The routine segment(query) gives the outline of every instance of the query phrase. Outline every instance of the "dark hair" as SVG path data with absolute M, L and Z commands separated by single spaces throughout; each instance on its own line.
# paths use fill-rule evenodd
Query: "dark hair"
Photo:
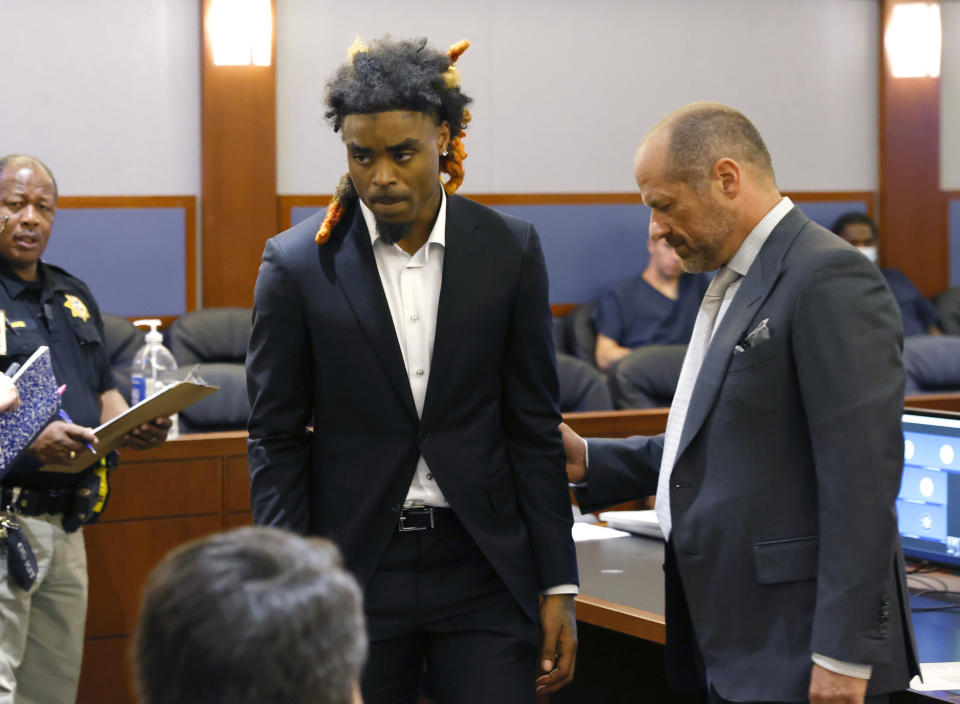
M 134 656 L 141 701 L 145 704 L 261 704 L 268 701 L 289 704 L 350 704 L 367 653 L 360 592 L 355 580 L 341 568 L 338 550 L 328 541 L 317 538 L 308 539 L 273 528 L 243 528 L 195 540 L 169 553 L 151 574 L 145 590 L 134 640 Z
M 856 212 L 848 212 L 839 216 L 834 222 L 831 229 L 835 234 L 842 236 L 843 231 L 847 226 L 861 224 L 869 225 L 874 239 L 878 239 L 878 230 L 876 225 L 872 219 L 864 213 Z
M 729 157 L 743 164 L 749 164 L 773 180 L 774 174 L 770 154 L 759 132 L 752 122 L 737 110 L 721 104 L 701 102 L 689 105 L 674 112 L 659 124 L 669 127 L 670 143 L 668 155 L 667 177 L 671 180 L 701 188 L 709 178 L 713 166 L 719 158 Z
M 461 91 L 458 81 L 451 86 L 446 76 L 452 62 L 448 54 L 427 47 L 427 39 L 394 41 L 385 38 L 371 42 L 368 48 L 356 50 L 351 61 L 340 66 L 327 85 L 326 101 L 328 108 L 325 116 L 331 120 L 335 131 L 339 131 L 346 116 L 352 114 L 366 114 L 396 110 L 406 110 L 427 113 L 433 116 L 437 124 L 446 121 L 453 136 L 466 127 L 464 114 L 471 99 Z
M 439 170 L 451 176 L 444 186 L 447 193 L 454 193 L 464 179 L 463 160 L 468 156 L 461 142 L 471 117 L 467 107 L 472 99 L 460 90 L 460 75 L 454 64 L 470 44 L 464 39 L 444 53 L 427 47 L 427 39 L 395 41 L 385 37 L 366 46 L 357 40 L 348 52 L 350 60 L 339 68 L 327 85 L 326 101 L 328 108 L 326 116 L 331 122 L 335 132 L 341 130 L 345 117 L 352 114 L 368 114 L 397 110 L 408 110 L 431 115 L 437 124 L 448 122 L 451 137 L 447 150 L 440 159 Z M 317 244 L 324 244 L 357 195 L 349 175 L 344 175 L 338 184 L 316 236 Z
M 22 154 L 10 154 L 0 158 L 0 175 L 10 166 L 17 164 L 24 163 L 40 169 L 48 176 L 53 186 L 55 199 L 58 198 L 58 189 L 56 181 L 51 170 L 41 161 L 35 157 Z

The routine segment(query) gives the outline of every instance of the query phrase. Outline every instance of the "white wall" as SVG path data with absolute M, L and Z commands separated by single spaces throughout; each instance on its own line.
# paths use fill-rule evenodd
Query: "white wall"
M 941 74 L 941 187 L 944 190 L 960 190 L 960 2 L 951 0 L 941 4 L 943 39 Z
M 344 147 L 323 118 L 324 83 L 342 60 L 356 33 L 369 40 L 388 32 L 395 38 L 426 36 L 440 49 L 466 36 L 474 44 L 459 61 L 465 91 L 474 97 L 474 122 L 468 130 L 465 192 L 592 192 L 633 190 L 631 156 L 646 130 L 671 110 L 693 100 L 716 99 L 741 109 L 755 122 L 768 142 L 783 190 L 874 190 L 877 184 L 877 4 L 875 0 L 477 0 L 461 3 L 437 0 L 371 0 L 360 3 L 321 3 L 314 0 L 277 0 L 278 191 L 283 194 L 330 193 L 345 167 Z
M 4 41 L 2 76 L 6 105 L 0 111 L 0 153 L 26 152 L 42 159 L 53 170 L 63 195 L 129 195 L 198 194 L 200 187 L 200 0 L 32 0 L 24 3 L 4 3 L 2 18 Z

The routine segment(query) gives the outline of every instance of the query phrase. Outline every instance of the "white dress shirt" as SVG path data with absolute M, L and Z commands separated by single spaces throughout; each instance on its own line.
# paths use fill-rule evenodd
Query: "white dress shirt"
M 396 244 L 389 244 L 380 237 L 372 211 L 360 200 L 359 204 L 370 236 L 379 274 L 393 321 L 418 415 L 421 417 L 430 374 L 430 367 L 436 331 L 438 303 L 441 288 L 445 245 L 446 197 L 443 193 L 439 210 L 432 230 L 425 244 L 414 254 L 409 254 Z M 450 507 L 421 454 L 411 486 L 404 503 L 406 507 L 419 506 Z
M 425 244 L 411 256 L 396 244 L 389 244 L 380 237 L 372 211 L 360 200 L 359 204 L 371 239 L 375 260 L 393 321 L 418 415 L 422 416 L 436 331 L 438 305 L 441 288 L 445 247 L 446 195 L 442 190 L 441 204 L 432 230 Z M 405 507 L 421 506 L 450 507 L 422 455 L 418 459 L 416 471 L 404 503 Z M 543 590 L 542 595 L 567 594 L 578 594 L 578 586 L 573 584 L 562 584 Z

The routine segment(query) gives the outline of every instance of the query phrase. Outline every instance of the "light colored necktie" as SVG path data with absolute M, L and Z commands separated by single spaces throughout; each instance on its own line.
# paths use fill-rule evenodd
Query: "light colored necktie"
M 665 539 L 669 539 L 671 526 L 669 483 L 685 421 L 686 415 L 700 369 L 715 328 L 718 314 L 727 289 L 740 276 L 734 270 L 722 266 L 707 289 L 697 316 L 669 413 L 658 482 L 655 509 Z

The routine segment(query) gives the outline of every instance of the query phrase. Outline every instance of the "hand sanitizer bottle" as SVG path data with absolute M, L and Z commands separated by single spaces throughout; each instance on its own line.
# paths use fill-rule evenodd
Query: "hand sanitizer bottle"
M 138 351 L 131 366 L 131 404 L 135 405 L 158 392 L 168 385 L 178 381 L 178 365 L 172 354 L 162 343 L 162 335 L 157 328 L 162 323 L 157 318 L 132 321 L 135 326 L 150 326 L 150 330 L 146 335 L 144 344 Z M 168 440 L 177 437 L 179 433 L 177 415 L 172 415 L 173 424 L 168 433 Z

